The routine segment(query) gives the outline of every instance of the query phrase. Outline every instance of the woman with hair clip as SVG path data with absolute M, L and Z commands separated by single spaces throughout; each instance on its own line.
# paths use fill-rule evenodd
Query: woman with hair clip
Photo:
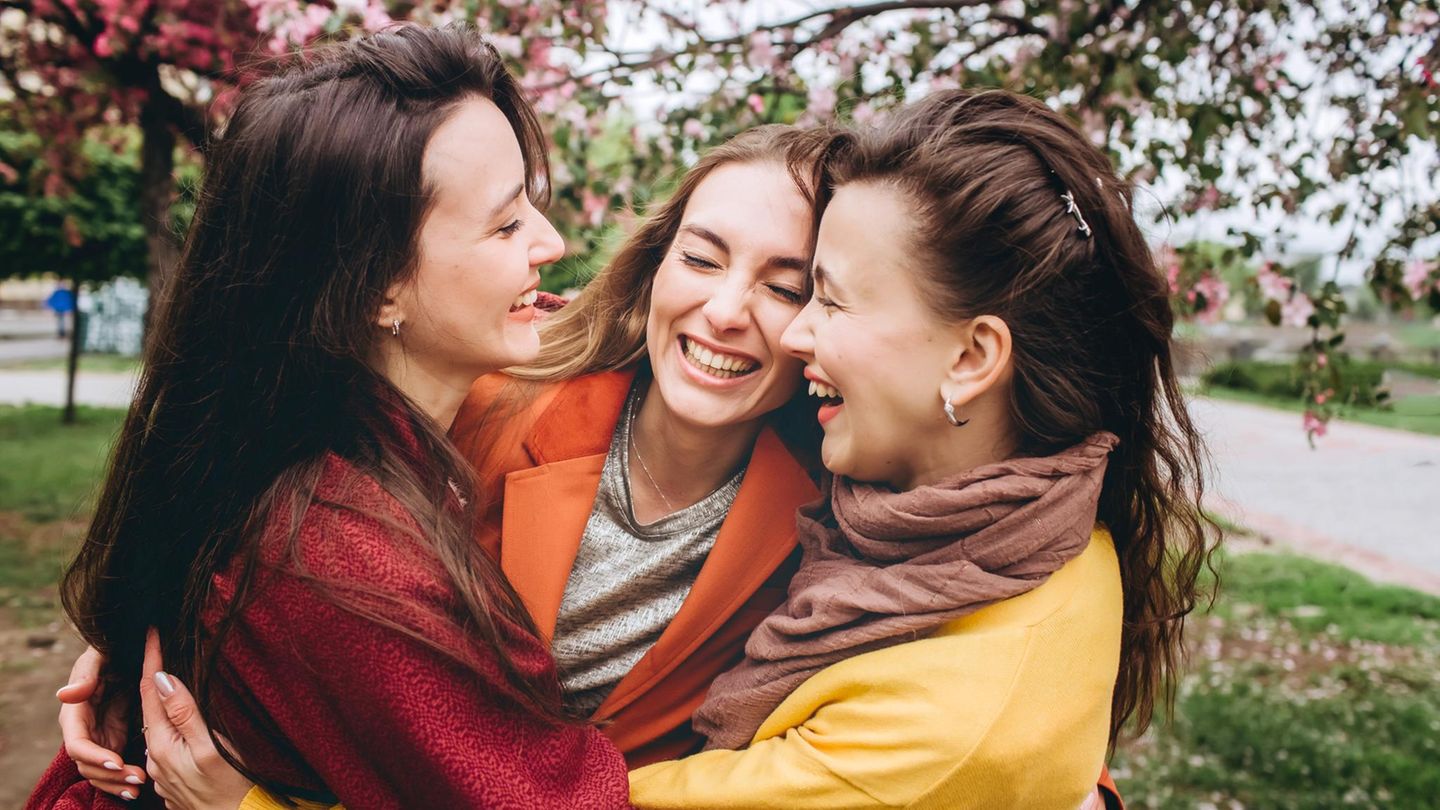
M 1197 578 L 1211 551 L 1211 528 L 1201 510 L 1203 447 L 1185 407 L 1170 355 L 1172 320 L 1167 287 L 1133 218 L 1130 193 L 1100 151 L 1044 103 L 1006 92 L 950 91 L 902 109 L 879 130 L 857 134 L 835 150 L 813 268 L 815 295 L 783 337 L 818 396 L 827 500 L 800 513 L 801 563 L 783 604 L 751 634 L 745 662 L 717 680 L 694 719 L 712 750 L 631 773 L 632 799 L 639 807 L 825 808 L 887 806 L 926 808 L 1076 808 L 1093 786 L 1093 776 L 1124 730 L 1144 731 L 1156 706 L 1170 699 L 1178 674 L 1184 619 L 1200 597 Z
M 537 358 L 534 298 L 540 266 L 561 256 L 562 240 L 540 211 L 546 189 L 544 139 L 533 112 L 496 51 L 471 29 L 406 27 L 317 51 L 247 88 L 209 161 L 198 208 L 85 544 L 64 577 L 61 597 L 84 638 L 106 655 L 103 695 L 174 696 L 178 679 L 141 670 L 148 627 L 157 635 L 151 654 L 188 685 L 225 741 L 214 750 L 261 784 L 293 795 L 370 807 L 628 807 L 624 758 L 593 726 L 576 722 L 562 702 L 553 661 L 520 597 L 474 538 L 475 505 L 488 495 L 445 434 L 476 376 Z M 154 808 L 163 799 L 117 765 L 163 743 L 133 704 L 112 727 L 120 796 Z M 29 799 L 31 809 L 123 805 L 86 783 L 63 752 Z

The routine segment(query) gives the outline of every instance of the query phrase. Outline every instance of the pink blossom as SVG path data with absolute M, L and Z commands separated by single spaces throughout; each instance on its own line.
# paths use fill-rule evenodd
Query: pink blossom
M 703 137 L 705 133 L 705 126 L 697 119 L 691 118 L 686 120 L 682 127 L 682 131 L 686 136 L 697 140 Z
M 1434 286 L 1431 276 L 1435 266 L 1430 263 L 1416 259 L 1407 265 L 1402 278 L 1402 283 L 1410 295 L 1412 299 L 1418 301 L 1425 297 Z
M 14 183 L 18 181 L 19 177 L 19 173 L 15 168 L 0 160 L 0 176 L 8 183 Z
M 837 93 L 833 88 L 816 82 L 810 89 L 808 95 L 809 112 L 821 117 L 830 115 L 834 110 L 837 100 Z
M 1262 297 L 1266 301 L 1279 301 L 1283 302 L 1288 299 L 1293 288 L 1293 281 L 1275 271 L 1275 264 L 1267 261 L 1260 269 L 1256 277 Z
M 96 56 L 102 58 L 108 58 L 112 56 L 114 52 L 110 33 L 107 31 L 98 35 L 94 41 L 93 49 Z
M 1307 434 L 1319 437 L 1325 436 L 1327 429 L 1327 420 L 1318 415 L 1312 411 L 1306 410 L 1303 416 L 1303 428 Z
M 1298 327 L 1308 325 L 1308 321 L 1315 311 L 1314 305 L 1310 298 L 1303 292 L 1296 291 L 1291 298 L 1282 304 L 1282 322 L 1289 325 Z
M 875 111 L 872 105 L 867 102 L 862 101 L 853 107 L 851 113 L 852 119 L 858 124 L 865 124 L 872 120 L 875 116 Z
M 1316 354 L 1316 363 L 1317 367 L 1322 369 L 1328 367 L 1328 358 L 1327 353 L 1321 352 Z
M 1207 272 L 1197 281 L 1187 297 L 1192 303 L 1204 305 L 1195 315 L 1201 322 L 1213 323 L 1218 321 L 1224 306 L 1228 301 L 1230 293 L 1228 285 L 1225 281 L 1213 273 Z M 1198 299 L 1203 298 L 1203 302 Z
M 750 94 L 747 99 L 747 104 L 756 115 L 764 115 L 765 107 L 764 99 L 758 94 Z
M 778 63 L 778 57 L 768 32 L 764 31 L 754 31 L 748 39 L 747 63 L 750 67 L 768 72 L 774 69 Z
M 582 210 L 586 217 L 588 224 L 592 227 L 599 227 L 608 208 L 609 196 L 597 194 L 586 186 L 581 192 Z

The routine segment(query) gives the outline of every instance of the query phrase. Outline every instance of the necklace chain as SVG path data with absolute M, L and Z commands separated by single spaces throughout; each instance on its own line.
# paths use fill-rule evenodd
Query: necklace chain
M 632 407 L 629 417 L 628 432 L 629 445 L 640 464 L 642 471 L 653 489 L 660 497 L 670 514 L 677 511 L 663 490 L 658 484 L 648 468 L 638 447 L 635 432 L 635 417 L 638 407 Z

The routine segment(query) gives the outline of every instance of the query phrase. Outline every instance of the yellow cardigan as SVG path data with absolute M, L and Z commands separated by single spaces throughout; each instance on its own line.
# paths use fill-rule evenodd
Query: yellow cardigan
M 639 808 L 742 808 L 785 810 L 892 807 L 929 808 L 1011 808 L 1075 810 L 1093 789 L 1105 759 L 1112 693 L 1118 669 L 1122 608 L 1118 562 L 1110 535 L 1097 527 L 1086 550 L 1033 590 L 949 623 L 928 638 L 861 655 L 826 668 L 802 684 L 765 720 L 748 749 L 712 751 L 631 771 L 631 801 Z M 283 806 L 257 788 L 246 798 L 241 810 L 277 810 Z

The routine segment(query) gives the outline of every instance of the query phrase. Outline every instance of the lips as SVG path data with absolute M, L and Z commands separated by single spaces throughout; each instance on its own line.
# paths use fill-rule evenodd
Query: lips
M 719 379 L 733 379 L 750 375 L 760 368 L 761 363 L 753 357 L 710 346 L 683 334 L 679 339 L 682 354 L 686 362 L 696 370 Z

